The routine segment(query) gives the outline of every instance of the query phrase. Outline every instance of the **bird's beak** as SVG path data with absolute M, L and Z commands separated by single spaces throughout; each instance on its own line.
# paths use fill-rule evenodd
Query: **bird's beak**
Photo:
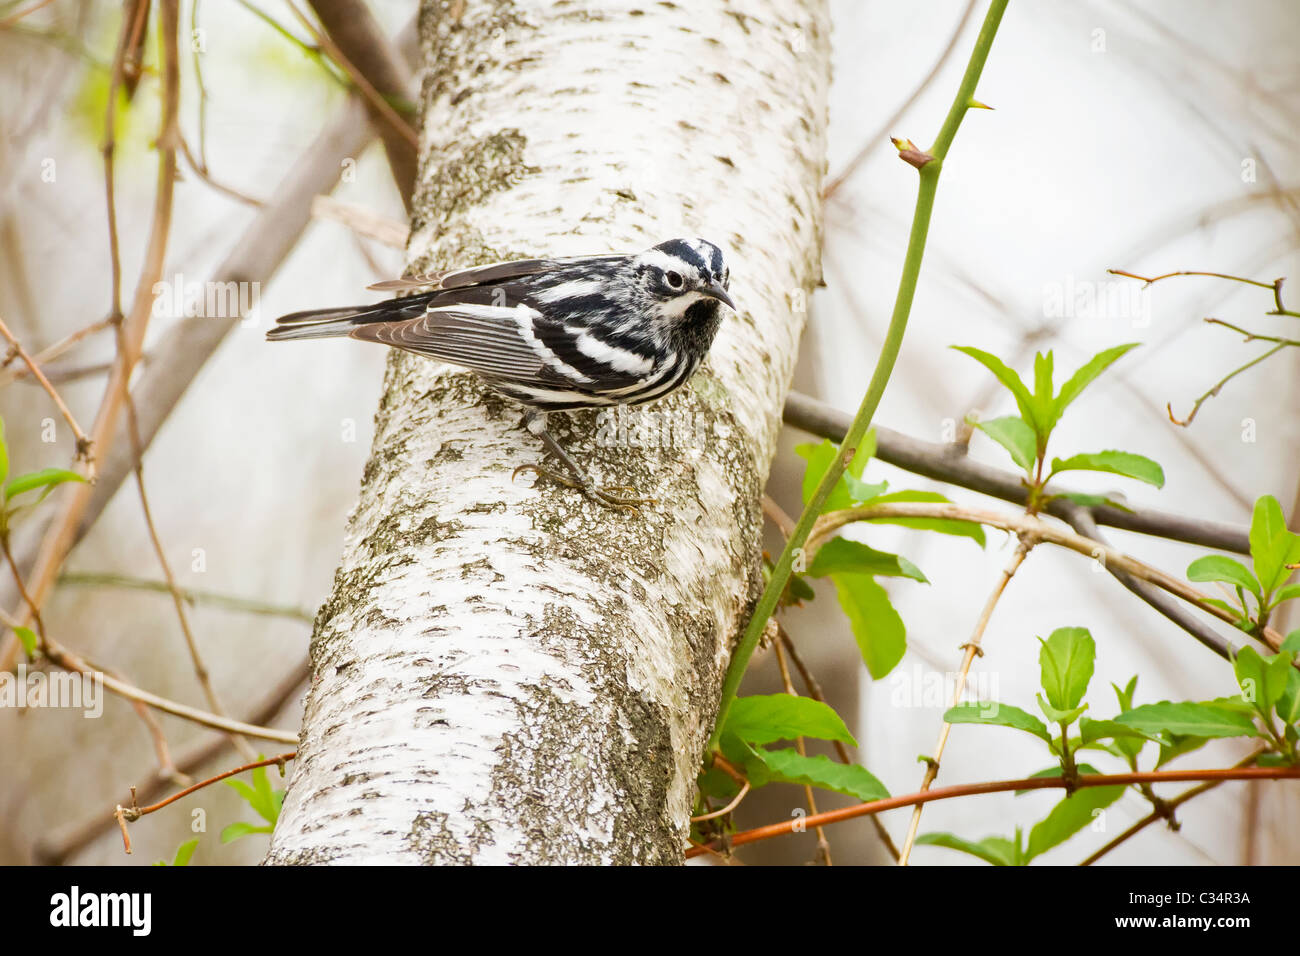
M 716 299 L 726 305 L 734 311 L 739 311 L 726 290 L 718 282 L 710 282 L 700 289 L 701 293 L 709 297 Z

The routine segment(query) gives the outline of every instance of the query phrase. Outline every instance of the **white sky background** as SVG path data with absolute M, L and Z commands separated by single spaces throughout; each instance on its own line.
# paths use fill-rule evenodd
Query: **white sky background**
M 1224 389 L 1185 431 L 1168 423 L 1165 402 L 1184 415 L 1198 393 L 1262 348 L 1199 322 L 1205 314 L 1276 333 L 1290 320 L 1266 317 L 1269 292 L 1205 279 L 1172 279 L 1149 292 L 1149 323 L 1126 316 L 1046 318 L 1044 298 L 1067 284 L 1114 281 L 1104 270 L 1204 269 L 1300 283 L 1299 220 L 1267 197 L 1273 180 L 1295 188 L 1299 14 L 1286 0 L 1215 3 L 1075 3 L 1017 0 L 1006 15 L 977 94 L 997 110 L 968 115 L 945 166 L 908 340 L 878 418 L 884 424 L 936 442 L 975 405 L 991 416 L 1014 410 L 985 370 L 947 345 L 971 344 L 1003 356 L 1023 373 L 1035 347 L 1055 348 L 1059 380 L 1094 352 L 1124 341 L 1144 341 L 1071 408 L 1051 447 L 1055 455 L 1115 447 L 1152 456 L 1165 467 L 1163 491 L 1120 479 L 1073 482 L 1097 490 L 1123 489 L 1131 503 L 1243 523 L 1257 494 L 1274 493 L 1290 515 L 1297 493 L 1296 354 L 1286 352 Z M 262 341 L 267 321 L 287 311 L 370 299 L 363 288 L 377 277 L 345 226 L 318 222 L 261 295 L 262 325 L 234 333 L 189 391 L 146 458 L 155 516 L 182 585 L 314 609 L 329 589 L 347 512 L 355 499 L 381 381 L 385 350 L 341 341 L 271 348 Z M 1097 715 L 1114 713 L 1108 684 L 1140 672 L 1139 701 L 1213 697 L 1233 690 L 1229 667 L 1077 557 L 1040 547 L 1011 584 L 984 639 L 989 654 L 975 665 L 1003 700 L 1031 709 L 1038 676 L 1036 637 L 1063 625 L 1089 626 L 1099 645 L 1090 700 Z M 43 345 L 105 314 L 108 282 L 100 158 L 69 108 L 56 122 L 5 140 L 0 212 L 16 225 L 21 261 L 39 298 L 39 313 L 24 307 L 10 252 L 0 265 L 0 311 L 21 336 Z M 884 138 L 827 209 L 826 287 L 815 296 L 797 382 L 847 412 L 860 400 L 893 303 L 917 179 Z M 266 196 L 341 101 L 341 94 L 255 18 L 229 0 L 205 0 L 208 155 L 214 176 L 255 196 Z M 928 73 L 966 6 L 964 0 L 895 3 L 835 0 L 830 169 L 834 175 Z M 914 647 L 898 670 L 957 667 L 959 650 L 1012 547 L 994 531 L 988 548 L 881 528 L 869 540 L 913 558 L 934 582 L 889 584 Z M 154 596 L 67 588 L 55 600 L 50 618 L 73 643 L 169 696 L 199 700 L 169 603 Z M 306 625 L 198 609 L 195 627 L 231 709 L 259 696 L 306 651 Z M 897 794 L 914 789 L 922 775 L 914 756 L 932 751 L 943 707 L 895 707 L 896 679 L 865 688 L 857 732 L 866 764 Z M 1113 855 L 1113 862 L 1239 861 L 1244 785 L 1231 784 L 1190 804 L 1180 836 L 1155 827 Z M 190 177 L 180 186 L 167 272 L 206 279 L 253 214 Z M 64 793 L 0 785 L 0 813 L 33 828 L 83 816 L 87 791 L 117 794 L 123 765 L 150 767 L 150 746 L 136 718 L 113 704 L 104 723 L 129 742 L 126 754 L 88 766 L 100 783 Z M 1023 775 L 1048 763 L 1010 729 L 956 727 L 939 784 Z M 118 166 L 126 295 L 139 268 L 156 165 L 146 152 L 156 111 L 144 106 Z M 71 565 L 158 577 L 131 488 L 118 496 Z M 921 827 L 979 838 L 1042 818 L 1055 796 L 990 796 L 929 806 Z M 982 3 L 945 70 L 890 133 L 927 145 L 942 122 L 984 12 Z M 31 780 L 54 780 L 107 726 L 49 740 L 48 723 L 30 719 L 0 735 L 32 756 Z M 0 395 L 11 444 L 35 467 L 62 463 L 36 435 L 49 406 L 37 391 L 15 385 Z M 38 59 L 0 36 L 3 89 L 30 91 L 80 79 L 68 60 Z M 372 148 L 336 196 L 396 218 L 402 211 L 379 150 Z M 860 667 L 846 624 L 824 630 L 833 593 L 822 590 L 815 610 L 789 616 L 796 640 L 842 645 L 844 667 Z M 1107 531 L 1113 543 L 1179 575 L 1200 550 Z M 216 831 L 239 814 L 238 804 L 213 797 L 206 805 L 215 820 L 195 862 L 237 862 L 240 848 L 217 849 Z M 185 832 L 158 827 L 131 863 L 169 855 Z M 0 125 L 21 130 L 36 102 L 4 95 Z M 101 379 L 66 390 L 84 423 L 98 404 Z M 1045 859 L 1075 863 L 1107 837 L 1086 833 Z M 1106 823 L 1112 836 L 1149 808 L 1126 795 Z M 198 102 L 187 62 L 181 122 L 194 145 Z M 116 23 L 116 7 L 92 16 L 88 36 L 99 51 Z M 115 834 L 80 857 L 79 862 L 123 862 Z M 411 5 L 385 0 L 371 5 L 395 33 Z M 367 243 L 383 274 L 400 274 L 402 253 Z M 900 488 L 931 485 L 875 463 L 870 473 Z M 777 463 L 776 489 L 787 489 L 803 464 L 787 455 Z M 977 435 L 971 454 L 1006 468 L 1006 455 Z M 1225 744 L 1184 765 L 1223 765 L 1238 751 Z M 962 863 L 954 852 L 921 847 L 916 863 Z M 110 356 L 106 339 L 75 353 L 78 365 Z M 42 184 L 38 164 L 56 157 L 59 180 Z M 1257 159 L 1257 182 L 1242 182 L 1242 160 Z M 885 821 L 900 840 L 907 815 L 898 811 Z M 1253 419 L 1257 441 L 1242 442 L 1242 419 Z M 987 500 L 955 490 L 953 498 L 987 507 Z M 1203 212 L 1223 207 L 1225 213 L 1198 229 Z M 169 723 L 178 747 L 192 731 Z M 287 10 L 269 1 L 264 8 L 289 23 Z

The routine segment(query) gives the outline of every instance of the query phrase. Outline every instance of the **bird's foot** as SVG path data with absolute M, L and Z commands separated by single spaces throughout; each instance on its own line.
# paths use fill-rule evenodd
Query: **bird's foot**
M 655 499 L 634 497 L 636 489 L 624 486 L 615 486 L 609 489 L 598 487 L 584 477 L 575 474 L 570 476 L 554 472 L 533 464 L 525 464 L 517 467 L 512 474 L 512 482 L 522 473 L 530 472 L 540 477 L 544 477 L 559 484 L 582 491 L 590 497 L 609 507 L 621 509 L 636 513 L 642 506 L 656 504 Z M 614 494 L 613 492 L 626 492 L 627 495 Z

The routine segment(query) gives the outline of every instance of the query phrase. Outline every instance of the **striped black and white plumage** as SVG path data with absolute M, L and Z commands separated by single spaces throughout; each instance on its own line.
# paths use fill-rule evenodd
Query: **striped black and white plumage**
M 545 429 L 545 412 L 654 401 L 684 384 L 699 368 L 720 326 L 722 304 L 735 308 L 728 294 L 729 271 L 720 248 L 702 239 L 673 239 L 636 254 L 520 260 L 382 283 L 371 288 L 388 290 L 425 289 L 430 290 L 373 305 L 296 313 L 280 318 L 267 337 L 276 340 L 345 336 L 386 344 L 475 371 L 494 389 L 528 408 L 527 424 L 573 472 L 581 488 L 612 504 L 629 502 L 593 489 Z

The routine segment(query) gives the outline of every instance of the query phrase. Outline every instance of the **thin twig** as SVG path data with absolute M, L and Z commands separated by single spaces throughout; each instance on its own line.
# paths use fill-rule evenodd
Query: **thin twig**
M 77 823 L 61 829 L 55 836 L 44 834 L 32 849 L 33 862 L 46 866 L 59 865 L 116 824 L 115 814 L 96 814 Z M 246 722 L 253 725 L 266 725 L 273 721 L 308 678 L 309 666 L 305 660 L 290 670 L 248 715 Z M 178 754 L 175 763 L 180 775 L 193 774 L 222 753 L 229 745 L 230 737 L 222 732 L 206 735 Z M 156 775 L 139 787 L 141 799 L 149 800 L 160 794 L 172 780 Z
M 331 196 L 322 194 L 313 199 L 311 209 L 313 218 L 340 222 L 356 234 L 379 242 L 393 249 L 405 249 L 409 236 L 409 227 L 402 222 L 383 216 L 364 206 L 341 201 Z
M 1084 866 L 1091 865 L 1153 823 L 1163 819 L 1168 820 L 1172 829 L 1177 827 L 1172 813 L 1180 806 L 1199 795 L 1217 787 L 1226 781 L 1220 779 L 1203 782 L 1170 799 L 1162 801 L 1161 806 L 1128 828 L 1101 848 L 1084 859 L 1079 865 Z M 1234 766 L 1239 768 L 1252 765 L 1264 749 L 1260 748 L 1238 761 Z
M 189 588 L 178 588 L 180 595 L 189 605 L 204 604 L 256 615 L 289 618 L 308 623 L 314 620 L 315 614 L 302 608 L 287 605 L 273 604 L 216 592 Z M 66 572 L 57 579 L 60 585 L 121 588 L 165 594 L 170 594 L 171 590 L 166 582 L 112 573 L 76 572 Z
M 1066 548 L 1082 555 L 1100 560 L 1171 593 L 1224 622 L 1235 625 L 1237 620 L 1231 612 L 1210 603 L 1207 597 L 1188 584 L 1113 548 L 1073 532 L 1056 527 L 1039 518 L 1026 515 L 1006 515 L 944 503 L 909 503 L 899 502 L 858 507 L 830 513 L 818 519 L 818 528 L 809 539 L 808 555 L 815 554 L 816 547 L 840 528 L 852 522 L 902 517 L 944 518 L 977 523 Z M 1280 650 L 1282 638 L 1273 628 L 1266 628 L 1256 637 L 1274 651 Z
M 772 643 L 785 692 L 791 696 L 798 696 L 793 684 L 786 658 L 786 653 L 782 640 L 779 639 Z M 818 848 L 822 864 L 826 866 L 833 865 L 829 843 L 822 827 L 816 827 L 815 831 L 817 836 Z M 809 813 L 814 816 L 818 813 L 815 797 L 812 786 L 806 783 L 804 787 Z M 801 757 L 808 756 L 804 738 L 800 736 L 795 739 L 796 750 Z
M 1196 399 L 1190 412 L 1184 419 L 1179 419 L 1174 415 L 1171 402 L 1167 406 L 1167 412 L 1171 422 L 1182 427 L 1190 426 L 1204 403 L 1211 398 L 1217 396 L 1225 385 L 1240 374 L 1261 363 L 1288 346 L 1289 343 L 1283 342 L 1253 359 L 1231 371 Z
M 825 704 L 826 698 L 820 684 L 804 661 L 791 637 L 782 625 L 778 622 L 778 636 L 795 668 L 799 673 L 808 697 Z M 896 862 L 899 858 L 899 851 L 883 822 L 877 816 L 872 816 L 871 820 L 878 836 L 892 860 Z M 831 742 L 839 760 L 846 765 L 854 763 L 843 741 L 836 740 Z
M 200 162 L 192 153 L 188 143 L 182 135 L 178 139 L 181 154 L 193 172 L 206 184 L 215 190 L 239 202 L 259 209 L 265 205 L 263 201 L 239 191 L 214 179 L 207 168 L 205 163 Z
M 163 712 L 224 732 L 291 744 L 297 744 L 297 734 L 256 726 L 200 710 L 160 696 L 124 682 L 101 670 L 96 670 L 78 655 L 56 643 L 47 635 L 44 642 L 44 653 L 49 660 L 66 670 L 101 680 L 105 688 L 131 701 L 138 701 Z
M 772 498 L 764 492 L 761 499 L 761 504 L 764 514 L 777 525 L 783 537 L 788 538 L 795 528 L 795 520 Z
M 955 707 L 960 701 L 969 671 L 976 656 L 983 653 L 981 643 L 991 617 L 1004 591 L 1034 545 L 1033 539 L 1022 537 L 1011 560 L 1005 568 L 984 606 L 969 640 L 964 646 L 965 651 L 955 684 L 950 707 Z M 935 751 L 927 761 L 927 767 L 919 792 L 923 793 L 929 790 L 939 772 L 940 765 L 952 725 L 945 720 L 942 725 Z M 906 867 L 918 832 L 923 805 L 918 803 L 914 809 L 900 854 L 899 865 Z
M 1027 503 L 1026 489 L 1021 476 L 971 459 L 951 445 L 924 441 L 883 426 L 875 426 L 878 459 L 906 471 L 1020 505 Z M 1102 506 L 1087 509 L 1098 524 L 1245 555 L 1251 553 L 1247 528 L 1194 517 L 1146 509 L 1124 510 Z M 817 436 L 842 442 L 851 423 L 851 416 L 805 395 L 793 392 L 787 396 L 784 412 L 785 423 Z M 1047 511 L 1063 519 L 1070 503 L 1067 499 L 1058 499 L 1049 504 Z M 1064 493 L 1063 489 L 1051 488 L 1053 493 Z
M 189 781 L 185 777 L 177 768 L 172 758 L 169 745 L 161 725 L 155 713 L 143 703 L 138 701 L 130 701 L 131 706 L 146 728 L 152 740 L 158 767 L 157 774 L 181 785 L 187 785 Z M 99 669 L 125 683 L 125 679 L 119 672 L 106 668 L 101 665 Z
M 143 451 L 134 402 L 129 392 L 124 396 L 135 463 L 135 473 L 142 513 L 153 550 L 163 573 L 167 588 L 170 593 L 181 630 L 185 640 L 195 674 L 212 713 L 225 718 L 226 712 L 212 684 L 210 674 L 202 657 L 186 611 L 184 598 L 177 584 L 154 521 L 144 480 L 142 459 Z M 245 739 L 232 736 L 232 745 L 247 759 L 255 759 L 256 753 Z M 118 334 L 120 348 L 122 331 L 119 325 Z
M 701 822 L 717 818 L 729 814 L 740 804 L 751 789 L 751 785 L 748 780 L 744 780 L 741 789 L 733 800 L 723 808 L 712 812 L 696 816 L 690 818 L 691 822 Z
M 31 6 L 0 20 L 0 30 L 8 28 L 27 16 L 41 9 L 54 1 L 52 0 L 39 0 Z
M 1190 614 L 1182 605 L 1151 585 L 1134 577 L 1119 569 L 1106 564 L 1104 569 L 1136 596 L 1225 660 L 1232 661 L 1234 653 L 1233 644 L 1204 623 Z M 1110 545 L 1098 528 L 1088 509 L 1068 501 L 1070 507 L 1061 514 L 1077 533 L 1106 546 Z
M 120 349 L 90 436 L 97 455 L 104 456 L 111 447 L 133 369 L 139 356 L 155 298 L 154 288 L 162 274 L 170 230 L 176 177 L 177 113 L 179 99 L 178 24 L 178 0 L 159 0 L 162 47 L 163 105 L 158 140 L 159 166 L 150 234 L 129 315 L 123 318 L 120 307 L 120 264 L 114 203 L 113 171 L 115 106 L 131 25 L 124 22 L 110 85 L 104 150 L 106 194 L 109 216 L 110 257 L 112 265 L 112 300 L 110 318 L 123 324 L 125 347 Z M 50 591 L 62 565 L 78 537 L 83 514 L 93 494 L 93 485 L 79 485 L 49 527 L 28 581 L 35 606 L 40 606 Z M 18 652 L 12 636 L 0 645 L 0 669 L 7 668 Z M 25 608 L 17 616 L 21 621 L 27 612 Z
M 10 344 L 11 348 L 23 361 L 32 374 L 41 384 L 73 431 L 76 442 L 76 458 L 86 463 L 87 477 L 93 482 L 96 473 L 92 442 L 83 431 L 59 393 L 49 381 L 34 359 L 27 353 L 2 319 L 0 319 L 0 333 Z
M 369 80 L 359 71 L 332 40 L 327 31 L 318 29 L 304 13 L 290 0 L 286 0 L 286 4 L 298 20 L 313 37 L 343 69 L 360 90 L 372 107 L 415 149 L 419 149 L 419 138 L 413 129 L 392 107 Z
M 45 366 L 83 339 L 111 327 L 114 323 L 109 319 L 104 319 L 81 328 L 38 352 L 32 359 L 38 366 Z M 6 370 L 0 377 L 0 388 L 31 374 L 30 367 L 15 367 L 11 370 Z M 47 373 L 47 377 L 58 377 L 52 373 Z
M 871 154 L 871 150 L 884 145 L 885 138 L 933 82 L 956 50 L 959 41 L 977 6 L 977 0 L 970 0 L 952 33 L 947 44 L 932 66 L 929 72 L 913 90 L 906 100 L 896 109 L 874 134 L 868 137 L 861 148 L 849 161 L 843 170 L 830 180 L 823 190 L 822 195 L 824 199 L 831 197 L 846 181 L 852 177 Z
M 360 96 L 353 96 L 342 107 L 279 181 L 266 207 L 255 216 L 211 278 L 213 282 L 269 283 L 310 221 L 310 201 L 317 193 L 330 190 L 339 178 L 342 159 L 358 156 L 374 137 Z M 147 448 L 197 374 L 238 321 L 204 316 L 183 319 L 164 331 L 152 353 L 158 358 L 136 384 L 137 405 L 142 411 L 142 434 Z M 58 516 L 38 548 L 26 548 L 18 556 L 22 568 L 38 567 L 51 562 L 58 548 L 69 549 L 89 531 L 134 466 L 123 424 L 119 421 L 114 441 L 99 446 L 100 477 L 88 502 L 68 506 L 76 510 Z M 394 45 L 409 61 L 419 56 L 414 21 L 402 29 Z M 20 651 L 18 641 L 11 635 L 0 640 L 0 670 L 12 667 Z
M 124 816 L 127 821 L 133 822 L 145 815 L 156 812 L 177 801 L 199 790 L 236 775 L 263 767 L 275 765 L 283 771 L 283 766 L 287 761 L 297 758 L 297 750 L 284 753 L 268 758 L 258 759 L 198 782 L 156 803 L 143 807 L 132 807 L 125 810 Z

